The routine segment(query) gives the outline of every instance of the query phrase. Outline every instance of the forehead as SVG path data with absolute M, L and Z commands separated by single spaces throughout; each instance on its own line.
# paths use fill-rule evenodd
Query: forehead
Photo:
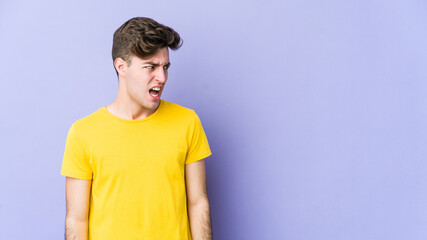
M 148 62 L 153 62 L 159 64 L 165 64 L 169 63 L 169 53 L 168 48 L 161 48 L 154 54 L 148 57 L 141 58 L 133 55 L 131 58 L 131 61 L 134 62 L 142 64 Z

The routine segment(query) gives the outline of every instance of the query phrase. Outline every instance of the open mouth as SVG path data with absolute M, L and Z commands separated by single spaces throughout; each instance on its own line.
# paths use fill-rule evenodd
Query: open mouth
M 159 95 L 159 93 L 161 89 L 160 87 L 154 87 L 149 90 L 149 94 L 154 97 L 160 96 Z

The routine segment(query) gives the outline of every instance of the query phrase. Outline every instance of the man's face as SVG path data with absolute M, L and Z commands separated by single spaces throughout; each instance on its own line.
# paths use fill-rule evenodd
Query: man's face
M 169 52 L 167 47 L 159 49 L 153 56 L 144 59 L 134 56 L 131 59 L 131 64 L 126 66 L 125 75 L 125 80 L 126 88 L 130 97 L 142 107 L 155 110 L 160 102 L 160 98 L 167 80 L 168 74 L 168 69 L 170 64 L 169 59 Z

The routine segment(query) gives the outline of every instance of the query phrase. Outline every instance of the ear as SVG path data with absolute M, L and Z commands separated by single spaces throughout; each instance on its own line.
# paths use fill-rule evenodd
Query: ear
M 119 75 L 126 76 L 126 71 L 128 66 L 127 65 L 126 61 L 125 61 L 121 58 L 116 58 L 114 62 L 115 69 L 116 69 Z

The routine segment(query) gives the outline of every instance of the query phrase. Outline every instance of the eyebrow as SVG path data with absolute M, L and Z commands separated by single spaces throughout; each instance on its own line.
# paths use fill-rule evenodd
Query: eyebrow
M 149 64 L 154 66 L 158 66 L 161 64 L 153 62 L 149 61 L 151 62 L 143 62 L 143 64 Z M 164 66 L 170 67 L 171 63 L 169 62 L 163 65 L 166 65 Z

